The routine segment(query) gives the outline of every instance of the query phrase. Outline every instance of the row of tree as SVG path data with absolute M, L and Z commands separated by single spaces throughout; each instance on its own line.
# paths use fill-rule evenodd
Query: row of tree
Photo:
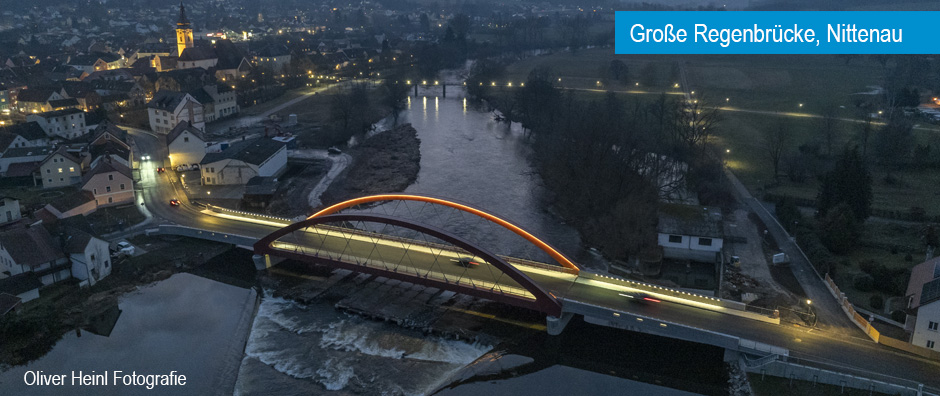
M 715 133 L 720 119 L 717 112 L 703 103 L 669 99 L 664 95 L 652 102 L 628 102 L 611 92 L 596 100 L 583 100 L 553 85 L 557 80 L 550 69 L 539 67 L 530 73 L 524 87 L 510 90 L 483 83 L 500 78 L 505 72 L 500 64 L 491 60 L 482 60 L 477 62 L 468 79 L 469 94 L 487 100 L 501 110 L 504 117 L 523 126 L 531 138 L 537 164 L 544 182 L 553 193 L 555 205 L 571 223 L 578 227 L 589 244 L 597 247 L 609 257 L 624 260 L 638 257 L 656 250 L 657 205 L 660 200 L 674 200 L 690 194 L 689 181 L 694 185 L 712 183 L 707 189 L 720 190 L 721 178 L 720 165 L 706 149 L 709 137 Z M 722 194 L 711 194 L 710 199 Z

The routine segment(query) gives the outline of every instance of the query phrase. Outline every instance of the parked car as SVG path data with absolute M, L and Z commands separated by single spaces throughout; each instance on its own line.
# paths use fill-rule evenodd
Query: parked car
M 183 165 L 178 165 L 176 169 L 177 172 L 181 172 L 190 170 L 188 165 L 182 164 Z
M 192 170 L 199 170 L 200 168 L 199 164 L 193 163 L 195 164 L 190 165 L 189 169 Z
M 133 255 L 135 251 L 135 247 L 128 242 L 124 241 L 117 243 L 116 247 L 115 252 L 120 255 L 129 255 L 127 256 Z

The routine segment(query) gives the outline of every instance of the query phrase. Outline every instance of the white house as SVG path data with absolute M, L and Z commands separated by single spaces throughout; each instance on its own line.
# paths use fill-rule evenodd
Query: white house
M 719 260 L 723 245 L 723 239 L 720 209 L 693 205 L 671 204 L 663 204 L 660 209 L 657 229 L 658 235 L 658 245 L 663 248 L 663 254 L 664 258 L 681 259 L 713 263 Z
M 43 188 L 50 188 L 63 187 L 81 182 L 83 171 L 82 167 L 83 161 L 68 152 L 68 147 L 63 145 L 59 147 L 56 151 L 52 153 L 40 163 L 39 168 L 43 184 Z
M 286 168 L 287 162 L 287 150 L 285 144 L 268 138 L 259 138 L 251 140 L 233 143 L 230 147 L 220 152 L 206 154 L 200 164 L 201 177 L 203 185 L 217 185 L 246 184 L 248 180 L 256 176 L 269 177 L 280 175 Z
M 27 122 L 37 122 L 39 125 L 49 137 L 57 137 L 65 139 L 74 139 L 85 135 L 89 130 L 86 124 L 85 115 L 83 110 L 72 108 L 67 109 L 27 115 Z
M 218 85 L 207 85 L 189 93 L 203 105 L 205 118 L 207 123 L 237 114 L 239 109 L 237 103 L 236 92 L 226 86 Z
M 916 265 L 912 270 L 906 294 L 908 298 L 908 312 L 916 316 L 908 318 L 908 325 L 913 320 L 914 324 L 911 340 L 912 345 L 923 347 L 936 351 L 940 351 L 940 256 Z
M 21 219 L 22 217 L 20 205 L 17 199 L 9 197 L 0 197 L 0 224 L 6 224 Z
M 70 278 L 70 270 L 68 264 L 68 259 L 64 254 L 55 240 L 43 226 L 32 226 L 24 229 L 15 229 L 0 233 L 0 278 L 10 277 L 31 272 L 39 277 L 43 285 L 47 285 Z
M 11 166 L 17 164 L 28 164 L 33 168 L 38 168 L 40 163 L 54 151 L 52 146 L 45 146 L 43 147 L 33 147 L 9 148 L 0 155 L 0 174 L 8 177 L 9 171 Z
M 291 55 L 289 49 L 282 45 L 269 45 L 258 52 L 253 58 L 255 65 L 273 71 L 275 75 L 279 75 L 284 71 L 285 67 L 289 65 L 291 60 Z
M 49 145 L 50 140 L 38 122 L 27 122 L 0 128 L 0 150 L 6 150 L 7 148 L 32 147 L 39 147 Z
M 172 130 L 166 136 L 166 143 L 168 150 L 171 168 L 181 165 L 199 164 L 206 154 L 206 142 L 201 131 L 193 127 L 187 122 L 181 122 Z
M 69 255 L 71 263 L 71 276 L 80 280 L 82 286 L 92 286 L 109 275 L 112 269 L 110 260 L 109 243 L 82 231 L 73 229 L 68 231 L 64 247 L 65 253 Z
M 148 113 L 151 129 L 155 132 L 166 134 L 170 131 L 179 123 L 183 121 L 188 121 L 196 128 L 205 132 L 205 122 L 203 105 L 189 94 L 172 91 L 160 91 L 155 94 L 153 99 L 148 105 Z

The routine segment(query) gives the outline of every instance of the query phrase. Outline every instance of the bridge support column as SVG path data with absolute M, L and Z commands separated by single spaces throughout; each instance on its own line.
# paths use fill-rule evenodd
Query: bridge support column
M 414 87 L 414 97 L 418 98 L 418 84 L 415 84 Z
M 260 255 L 256 254 L 252 256 L 252 257 L 256 270 L 264 270 L 270 268 L 286 259 L 279 257 L 272 258 L 269 254 Z
M 570 312 L 562 312 L 561 317 L 548 316 L 546 317 L 547 325 L 547 330 L 548 334 L 553 336 L 560 335 L 574 314 Z
M 443 98 L 446 98 L 446 86 L 447 86 L 445 83 L 443 86 L 442 84 L 443 94 Z

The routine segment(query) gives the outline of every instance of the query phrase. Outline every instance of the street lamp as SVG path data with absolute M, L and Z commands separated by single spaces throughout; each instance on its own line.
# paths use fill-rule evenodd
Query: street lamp
M 807 299 L 806 302 L 807 305 L 811 305 L 812 304 L 812 300 L 811 299 Z

